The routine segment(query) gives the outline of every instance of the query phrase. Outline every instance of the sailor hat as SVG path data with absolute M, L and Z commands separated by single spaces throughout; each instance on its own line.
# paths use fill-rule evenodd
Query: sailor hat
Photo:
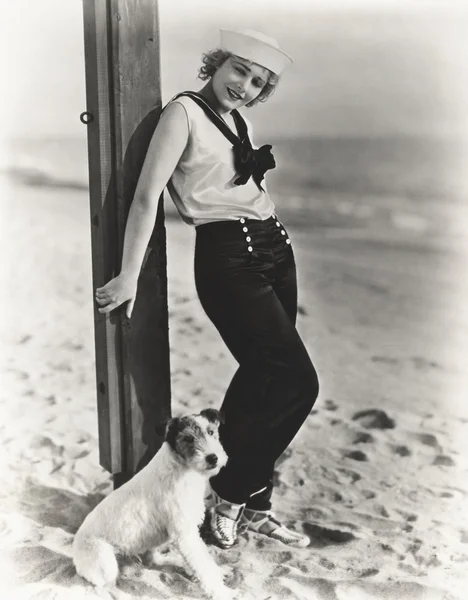
M 260 65 L 268 69 L 279 76 L 285 68 L 292 63 L 292 58 L 286 53 L 279 48 L 279 44 L 275 39 L 256 31 L 247 29 L 239 30 L 233 30 L 221 29 L 220 34 L 221 48 L 231 53 Z

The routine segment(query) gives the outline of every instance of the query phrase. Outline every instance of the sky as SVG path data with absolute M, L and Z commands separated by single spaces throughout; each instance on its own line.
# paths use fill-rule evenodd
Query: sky
M 242 0 L 225 2 L 221 0 L 159 0 L 162 86 L 163 101 L 182 89 L 198 89 L 202 84 L 196 77 L 202 52 L 217 46 L 219 27 L 259 29 L 278 39 L 282 48 L 294 57 L 294 64 L 284 75 L 276 93 L 266 104 L 250 109 L 248 115 L 260 135 L 274 131 L 277 137 L 285 135 L 365 136 L 412 135 L 465 136 L 468 132 L 468 12 L 458 0 Z M 0 125 L 0 137 L 84 137 L 87 129 L 79 122 L 79 114 L 86 108 L 82 0 L 17 0 L 4 3 L 2 12 L 0 66 L 7 82 L 0 101 L 4 118 Z

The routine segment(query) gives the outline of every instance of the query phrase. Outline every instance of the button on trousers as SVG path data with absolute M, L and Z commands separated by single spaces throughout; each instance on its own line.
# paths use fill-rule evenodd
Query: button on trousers
M 246 503 L 249 508 L 263 510 L 270 509 L 275 462 L 290 443 L 311 411 L 318 394 L 318 377 L 296 327 L 297 303 L 296 267 L 292 245 L 283 225 L 274 216 L 264 221 L 244 218 L 236 221 L 223 221 L 201 225 L 196 228 L 195 267 L 195 281 L 201 304 L 239 365 L 227 391 L 221 409 L 225 422 L 220 428 L 220 438 L 229 458 L 227 464 L 211 482 L 213 488 L 222 498 L 235 503 Z

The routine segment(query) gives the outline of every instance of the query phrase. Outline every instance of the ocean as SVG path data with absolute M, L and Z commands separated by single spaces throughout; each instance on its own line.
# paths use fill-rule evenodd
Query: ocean
M 389 225 L 420 233 L 437 231 L 443 235 L 449 233 L 465 236 L 467 223 L 468 189 L 465 173 L 467 144 L 460 140 L 425 137 L 347 138 L 303 138 L 270 140 L 278 167 L 267 174 L 268 189 L 275 201 L 278 211 L 299 226 L 336 227 Z M 0 169 L 18 184 L 30 186 L 61 188 L 88 191 L 87 142 L 85 138 L 55 138 L 51 139 L 18 139 L 10 141 Z M 165 203 L 168 218 L 176 214 L 170 200 Z

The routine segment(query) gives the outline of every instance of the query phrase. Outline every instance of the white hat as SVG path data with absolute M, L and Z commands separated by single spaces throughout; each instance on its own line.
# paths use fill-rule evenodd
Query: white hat
M 292 63 L 292 58 L 280 49 L 278 43 L 275 39 L 253 30 L 239 30 L 235 31 L 231 30 L 221 29 L 220 32 L 221 48 L 241 57 L 260 65 L 279 75 L 286 67 Z

